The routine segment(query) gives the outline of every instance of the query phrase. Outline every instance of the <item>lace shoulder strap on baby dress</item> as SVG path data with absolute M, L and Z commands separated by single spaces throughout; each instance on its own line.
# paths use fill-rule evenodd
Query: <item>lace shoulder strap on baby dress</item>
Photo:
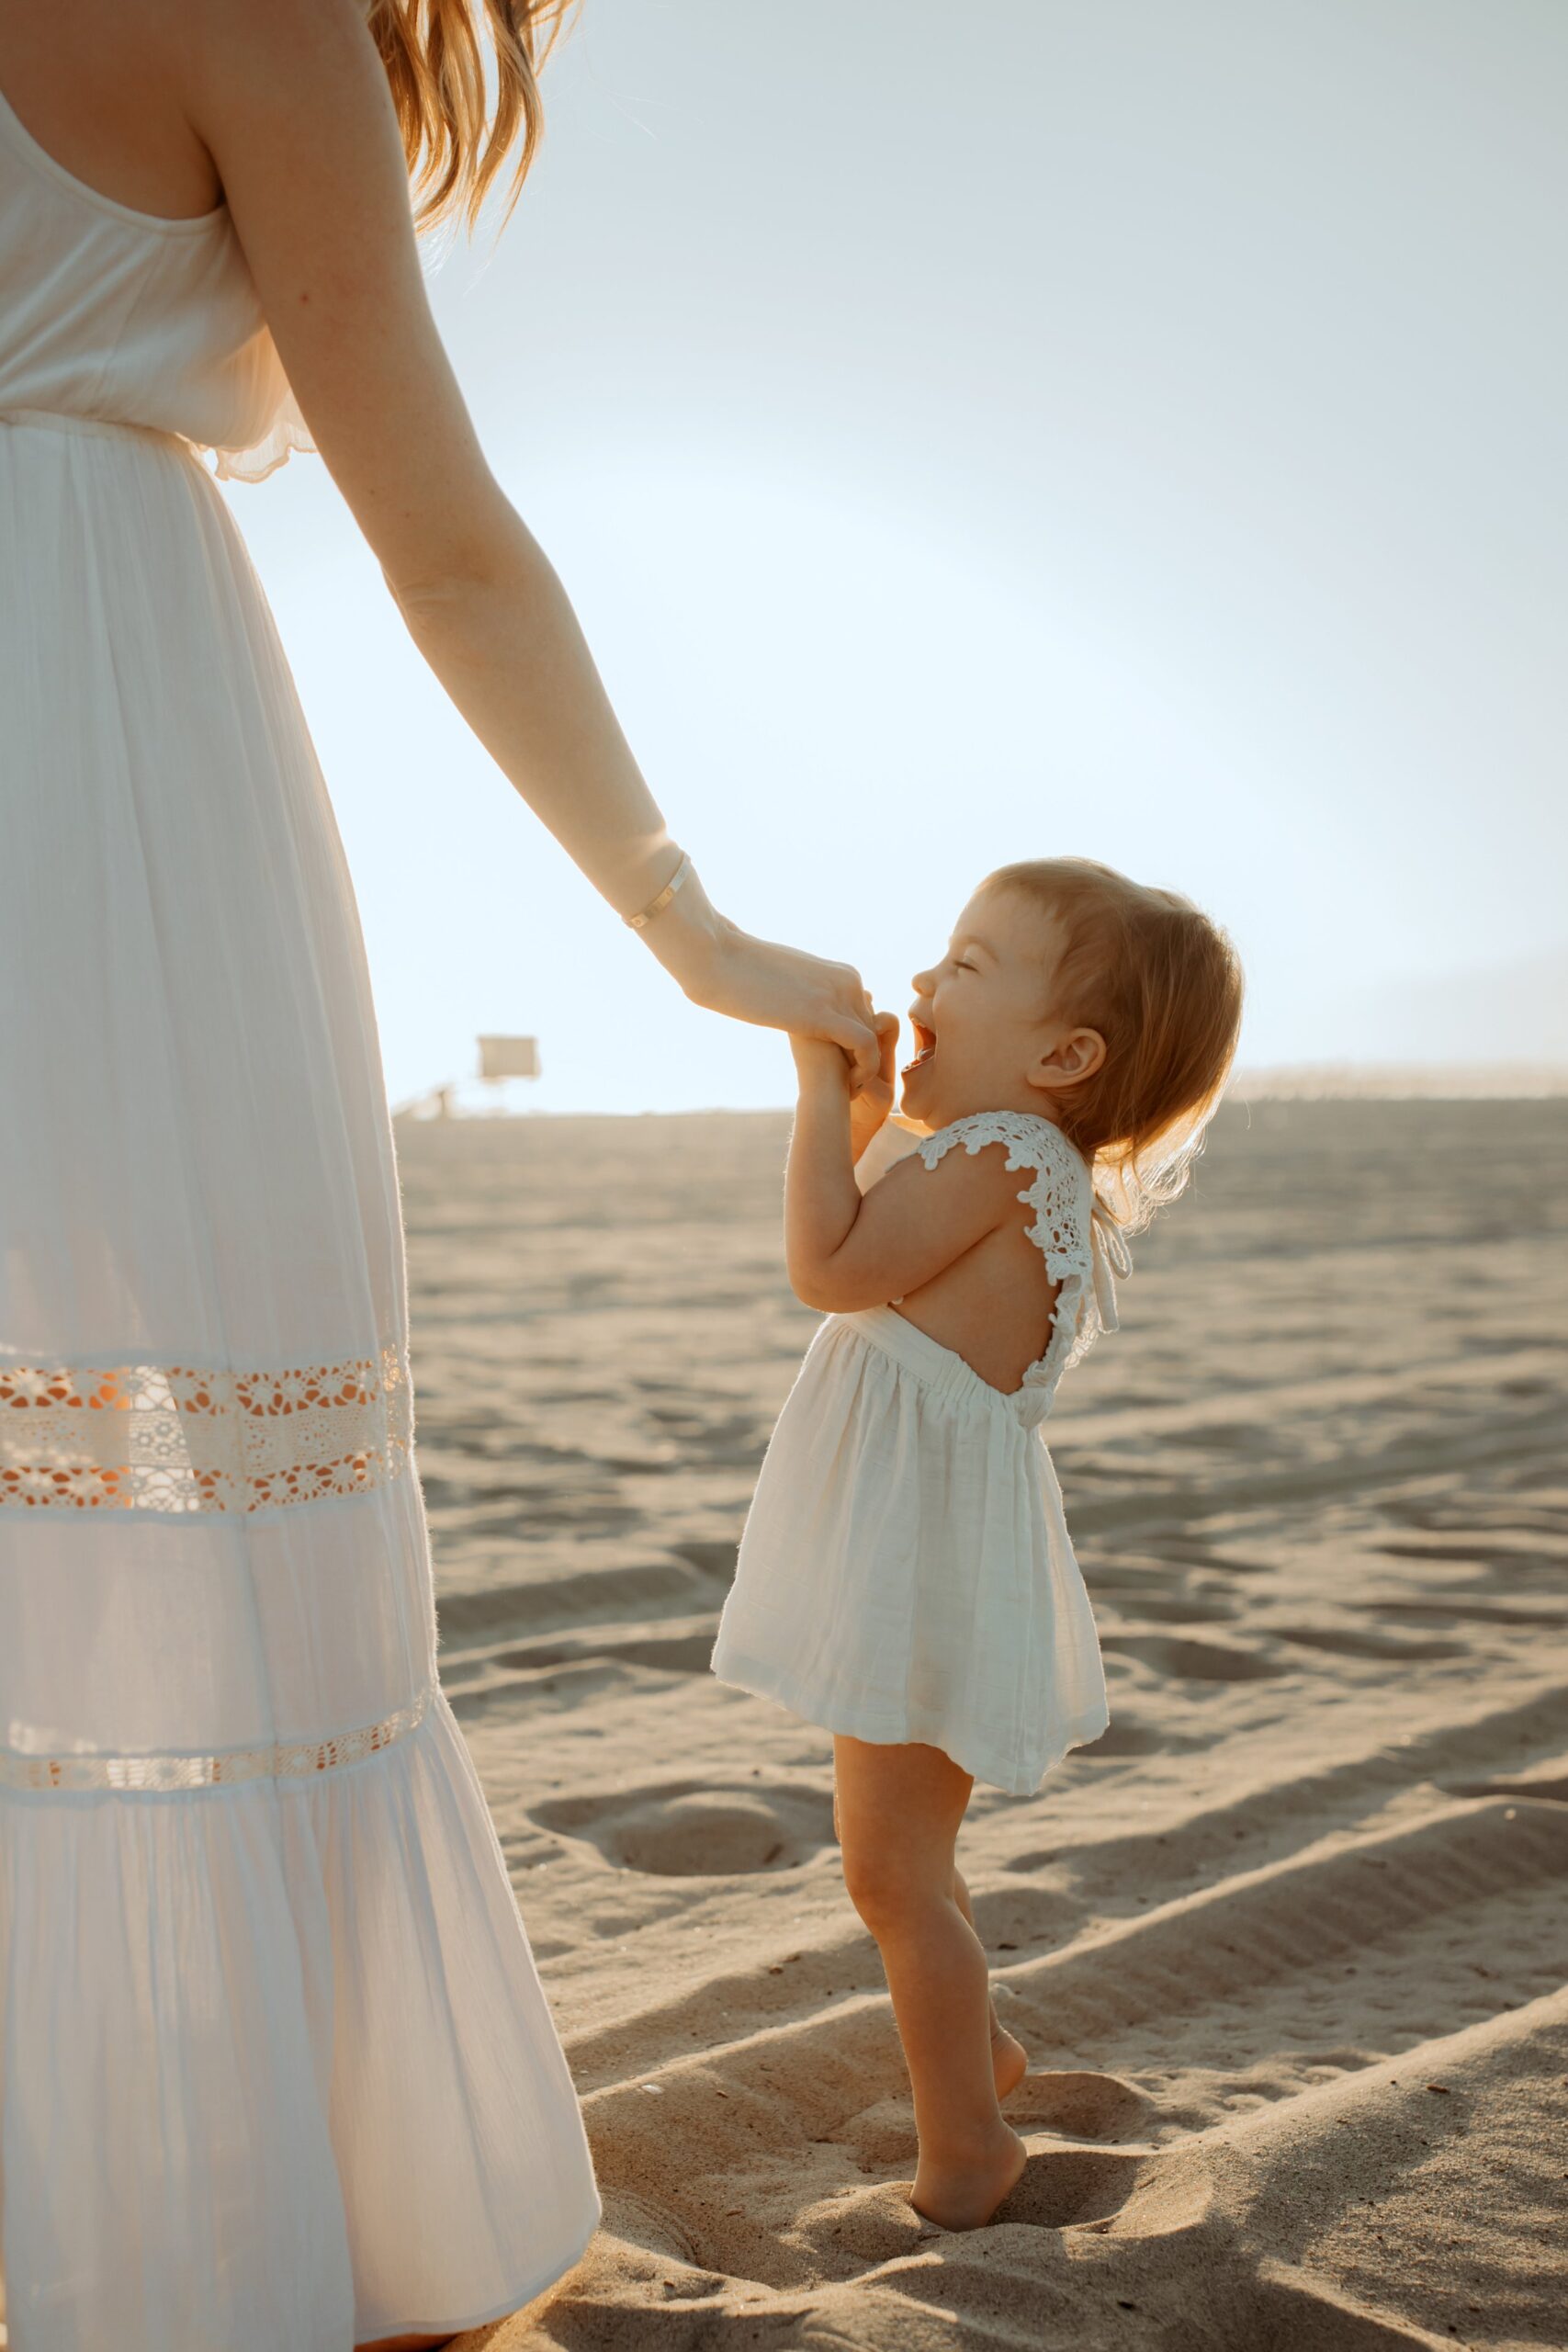
M 1077 1363 L 1100 1331 L 1119 1329 L 1115 1278 L 1131 1274 L 1132 1262 L 1122 1233 L 1097 1199 L 1088 1167 L 1078 1151 L 1052 1122 L 1032 1114 L 996 1110 L 961 1119 L 921 1140 L 917 1148 L 924 1164 L 931 1169 L 954 1144 L 973 1154 L 997 1141 L 1008 1146 L 1007 1170 L 1032 1170 L 1032 1182 L 1017 1196 L 1035 1213 L 1026 1234 L 1042 1250 L 1052 1280 L 1060 1285 L 1055 1327 L 1073 1335 L 1067 1363 Z

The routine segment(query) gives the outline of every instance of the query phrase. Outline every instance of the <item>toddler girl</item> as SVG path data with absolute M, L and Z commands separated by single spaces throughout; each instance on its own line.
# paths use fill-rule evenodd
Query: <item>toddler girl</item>
M 1241 977 L 1230 942 L 1186 901 L 1081 860 L 1010 865 L 986 880 L 964 910 L 943 959 L 914 978 L 916 1055 L 902 1072 L 903 1119 L 889 1122 L 896 1019 L 883 1015 L 883 1080 L 856 1101 L 840 1048 L 795 1039 L 799 1098 L 786 1175 L 785 1238 L 790 1283 L 805 1305 L 825 1310 L 765 1458 L 713 1657 L 715 1673 L 833 1732 L 837 1815 L 848 1893 L 880 1949 L 913 2089 L 919 2151 L 912 2203 L 943 2227 L 986 2222 L 1022 2173 L 1026 2151 L 998 2106 L 1026 2071 L 1024 2049 L 998 2026 L 954 1844 L 976 1779 L 1026 1795 L 1070 1747 L 1099 1738 L 1109 1722 L 1098 1639 L 1041 1430 L 1061 1373 L 1116 1320 L 1113 1271 L 1130 1271 L 1122 1238 L 1179 1190 L 1231 1064 L 1240 1016 Z

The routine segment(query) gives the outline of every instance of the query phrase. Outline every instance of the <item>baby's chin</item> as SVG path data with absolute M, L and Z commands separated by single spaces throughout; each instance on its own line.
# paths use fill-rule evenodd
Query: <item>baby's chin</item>
M 1005 1106 L 1009 1091 L 999 1087 L 993 1095 L 984 1080 L 964 1084 L 963 1072 L 953 1063 L 940 1072 L 935 1054 L 927 1061 L 901 1074 L 895 1109 L 907 1123 L 931 1134 L 966 1116 Z
M 912 1122 L 933 1127 L 942 1123 L 940 1103 L 936 1098 L 939 1091 L 931 1082 L 930 1065 L 905 1073 L 901 1078 L 897 1105 L 899 1114 Z
M 979 1108 L 988 1107 L 984 1100 L 987 1081 L 971 1071 L 961 1047 L 951 1039 L 946 1046 L 940 1046 L 935 1033 L 916 1029 L 921 1051 L 898 1072 L 897 1111 L 908 1122 L 932 1133 Z

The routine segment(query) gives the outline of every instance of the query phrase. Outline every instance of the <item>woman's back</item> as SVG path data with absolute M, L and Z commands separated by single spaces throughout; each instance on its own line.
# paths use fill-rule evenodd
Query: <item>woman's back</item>
M 197 446 L 240 454 L 263 445 L 288 401 L 287 383 L 230 215 L 223 206 L 193 219 L 163 218 L 127 207 L 75 177 L 34 138 L 0 85 L 0 415 L 39 412 L 134 425 L 183 437 Z M 220 469 L 249 474 L 266 469 L 262 457 Z M 296 447 L 307 442 L 301 426 L 290 435 Z

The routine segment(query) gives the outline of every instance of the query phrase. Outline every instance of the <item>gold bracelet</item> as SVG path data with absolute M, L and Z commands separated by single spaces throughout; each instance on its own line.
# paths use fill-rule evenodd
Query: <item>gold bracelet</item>
M 692 870 L 692 861 L 689 854 L 683 854 L 676 870 L 669 881 L 640 911 L 623 917 L 624 922 L 631 928 L 640 931 L 670 903 Z

